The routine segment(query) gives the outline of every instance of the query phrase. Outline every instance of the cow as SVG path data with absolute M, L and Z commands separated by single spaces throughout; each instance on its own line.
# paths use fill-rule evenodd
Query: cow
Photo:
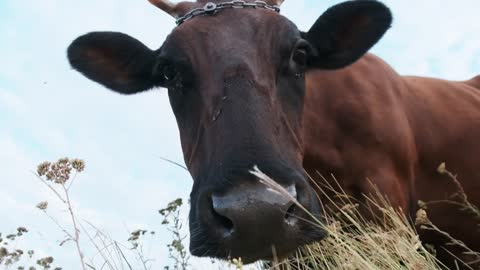
M 318 188 L 309 180 L 319 181 L 319 175 L 333 175 L 346 193 L 359 200 L 377 188 L 393 205 L 402 209 L 413 218 L 418 207 L 417 201 L 440 201 L 457 192 L 457 187 L 449 178 L 439 174 L 436 169 L 443 161 L 455 173 L 473 204 L 480 205 L 480 171 L 478 160 L 480 149 L 480 77 L 458 82 L 423 77 L 401 76 L 380 58 L 368 52 L 392 25 L 392 14 L 388 7 L 375 0 L 347 1 L 331 7 L 304 33 L 278 11 L 282 0 L 246 1 L 203 0 L 175 3 L 163 0 L 148 0 L 154 5 L 176 18 L 178 26 L 173 29 L 159 49 L 152 50 L 126 34 L 114 32 L 92 32 L 79 37 L 68 47 L 67 54 L 71 66 L 88 78 L 120 94 L 135 94 L 159 87 L 167 88 L 171 106 L 177 121 L 185 163 L 194 181 L 190 199 L 190 250 L 193 255 L 225 259 L 241 257 L 245 263 L 272 258 L 272 245 L 278 256 L 285 257 L 300 246 L 322 240 L 327 235 L 325 231 L 309 222 L 301 222 L 313 216 L 322 221 L 322 201 Z M 428 209 L 431 221 L 474 249 L 480 249 L 480 238 L 473 218 L 453 205 L 438 203 Z M 272 178 L 311 214 L 306 213 L 291 200 L 277 196 L 249 172 L 255 166 Z M 439 247 L 444 244 L 438 236 L 425 235 L 423 239 Z M 439 258 L 446 258 L 446 250 L 437 248 Z M 443 259 L 447 266 L 451 261 Z

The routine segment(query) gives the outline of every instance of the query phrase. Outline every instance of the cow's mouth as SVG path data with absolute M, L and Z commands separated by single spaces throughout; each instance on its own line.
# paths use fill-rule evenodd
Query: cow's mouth
M 259 260 L 269 260 L 285 258 L 291 255 L 301 246 L 322 240 L 327 235 L 322 224 L 318 199 L 314 191 L 302 176 L 290 186 L 281 185 L 270 179 L 242 184 L 223 194 L 210 194 L 206 196 L 199 196 L 196 207 L 192 207 L 190 215 L 190 225 L 191 233 L 190 250 L 193 255 L 201 257 L 211 257 L 228 260 L 228 259 L 241 258 L 244 263 L 250 263 Z M 262 178 L 261 174 L 257 172 L 256 176 Z
M 191 242 L 191 251 L 194 256 L 215 258 L 224 260 L 241 259 L 243 263 L 248 264 L 261 260 L 270 261 L 281 260 L 292 256 L 303 246 L 321 241 L 327 235 L 325 231 L 321 229 L 310 229 L 310 230 L 294 235 L 287 236 L 277 235 L 276 237 L 275 244 L 270 244 L 260 243 L 253 241 L 242 246 L 232 248 L 232 244 L 236 244 L 233 240 L 231 244 L 227 241 L 222 244 L 225 246 L 217 246 L 216 244 L 203 241 L 200 243 L 192 238 Z

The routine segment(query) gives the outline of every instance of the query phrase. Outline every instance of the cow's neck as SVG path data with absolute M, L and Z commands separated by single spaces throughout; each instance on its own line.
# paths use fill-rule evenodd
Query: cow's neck
M 307 74 L 307 89 L 305 101 L 303 130 L 305 149 L 304 166 L 308 173 L 318 181 L 323 181 L 317 174 L 321 174 L 332 182 L 332 174 L 345 190 L 353 195 L 371 192 L 370 184 L 367 178 L 381 178 L 388 179 L 391 175 L 383 175 L 381 171 L 376 171 L 376 165 L 385 162 L 384 156 L 387 151 L 399 152 L 394 157 L 399 157 L 407 155 L 401 147 L 402 143 L 394 142 L 396 134 L 401 134 L 402 123 L 389 123 L 389 119 L 396 119 L 395 115 L 403 106 L 398 96 L 401 92 L 397 85 L 402 85 L 401 77 L 392 70 L 387 64 L 377 57 L 372 55 L 367 55 L 348 68 L 334 71 L 313 71 Z M 398 198 L 399 204 L 404 204 L 406 198 Z M 397 187 L 385 185 L 384 189 L 393 189 Z M 388 161 L 397 166 L 401 161 Z M 391 165 L 385 164 L 384 169 Z M 401 168 L 391 168 L 394 171 Z

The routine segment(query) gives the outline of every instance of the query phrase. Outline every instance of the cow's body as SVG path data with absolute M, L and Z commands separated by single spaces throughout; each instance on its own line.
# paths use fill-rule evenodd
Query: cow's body
M 477 157 L 480 153 L 480 81 L 478 77 L 466 82 L 454 82 L 429 78 L 401 76 L 375 55 L 366 55 L 356 63 L 340 71 L 313 71 L 307 74 L 307 91 L 304 116 L 305 153 L 304 168 L 313 176 L 318 178 L 318 172 L 325 176 L 332 174 L 345 190 L 357 199 L 363 199 L 362 193 L 368 194 L 373 191 L 369 179 L 394 203 L 414 216 L 418 201 L 431 202 L 450 200 L 458 190 L 452 179 L 439 173 L 437 169 L 442 162 L 446 162 L 448 170 L 458 174 L 458 178 L 471 202 L 480 206 L 480 161 Z M 459 210 L 458 206 L 444 202 L 429 205 L 429 217 L 438 227 L 449 232 L 454 237 L 463 241 L 473 249 L 480 250 L 480 236 L 475 218 L 469 213 Z M 425 241 L 440 243 L 438 237 L 425 234 Z
M 68 58 L 73 67 L 87 77 L 119 93 L 133 94 L 157 87 L 168 88 L 170 102 L 177 121 L 186 165 L 194 181 L 190 198 L 190 250 L 193 255 L 226 259 L 240 257 L 246 262 L 287 256 L 300 246 L 322 240 L 326 235 L 324 229 L 309 222 L 313 216 L 322 221 L 321 203 L 305 171 L 315 177 L 317 171 L 326 176 L 333 174 L 346 192 L 360 200 L 373 190 L 369 180 L 394 204 L 414 216 L 418 199 L 428 202 L 449 199 L 457 190 L 451 179 L 437 173 L 436 168 L 443 162 L 457 174 L 472 203 L 480 204 L 480 176 L 476 155 L 480 150 L 480 79 L 463 82 L 451 82 L 432 79 L 400 76 L 379 58 L 365 53 L 381 38 L 392 22 L 391 12 L 385 5 L 374 0 L 349 1 L 333 6 L 320 16 L 308 32 L 301 31 L 288 19 L 278 14 L 282 0 L 224 2 L 220 0 L 172 3 L 166 0 L 148 0 L 176 18 L 180 25 L 173 30 L 159 49 L 152 50 L 130 36 L 115 32 L 94 32 L 78 37 L 68 48 Z M 434 223 L 475 248 L 479 248 L 480 240 L 472 217 L 451 204 L 440 203 L 429 205 L 429 214 Z M 288 195 L 274 195 L 250 171 L 256 166 L 288 191 Z M 441 245 L 443 239 L 437 235 L 424 235 L 425 240 Z

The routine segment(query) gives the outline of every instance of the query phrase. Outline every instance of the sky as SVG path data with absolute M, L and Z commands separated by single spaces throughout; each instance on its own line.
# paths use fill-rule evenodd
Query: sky
M 153 49 L 157 49 L 175 25 L 173 19 L 152 6 L 147 1 L 129 0 L 44 0 L 40 1 L 2 0 L 0 6 L 0 232 L 9 232 L 21 225 L 31 229 L 28 238 L 16 244 L 34 248 L 42 254 L 53 254 L 64 269 L 80 270 L 72 245 L 58 246 L 64 235 L 34 206 L 40 201 L 49 200 L 53 214 L 62 222 L 68 223 L 64 211 L 52 210 L 59 207 L 51 193 L 33 175 L 36 165 L 45 160 L 56 160 L 63 156 L 83 158 L 86 162 L 86 172 L 79 177 L 72 191 L 72 198 L 78 216 L 91 222 L 120 241 L 125 241 L 129 231 L 141 228 L 159 231 L 147 253 L 155 259 L 152 270 L 169 263 L 165 246 L 170 236 L 160 225 L 161 218 L 156 211 L 175 198 L 188 198 L 192 182 L 188 173 L 182 169 L 162 160 L 161 156 L 183 164 L 176 122 L 171 111 L 165 89 L 160 89 L 133 96 L 119 96 L 86 79 L 70 68 L 65 55 L 66 48 L 73 39 L 86 32 L 106 30 L 123 32 L 132 35 Z M 479 0 L 473 0 L 384 0 L 394 14 L 393 27 L 371 51 L 389 62 L 400 74 L 438 77 L 453 80 L 465 80 L 480 74 L 480 24 L 478 20 Z M 326 8 L 341 1 L 287 0 L 282 7 L 282 13 L 298 25 L 300 29 L 307 30 Z M 208 260 L 194 260 L 195 269 L 210 269 Z

